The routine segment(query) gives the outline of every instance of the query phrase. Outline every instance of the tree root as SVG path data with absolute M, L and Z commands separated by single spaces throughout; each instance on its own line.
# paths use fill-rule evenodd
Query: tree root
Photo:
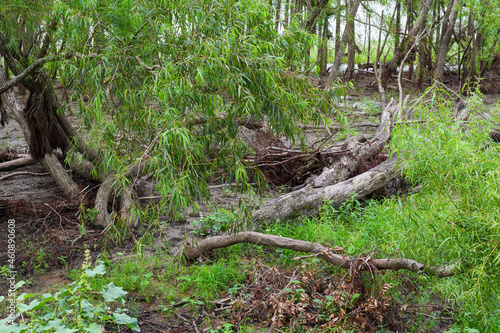
M 441 277 L 448 277 L 459 273 L 458 269 L 456 264 L 445 266 L 428 266 L 411 259 L 373 259 L 369 257 L 359 258 L 352 258 L 335 253 L 335 250 L 316 243 L 254 232 L 241 232 L 233 235 L 217 236 L 204 239 L 199 242 L 195 245 L 185 245 L 183 255 L 188 259 L 195 259 L 207 252 L 218 248 L 222 248 L 241 243 L 246 243 L 280 248 L 303 252 L 311 253 L 324 261 L 340 268 L 349 269 L 354 265 L 360 270 L 398 270 L 402 269 L 411 271 L 415 273 L 423 273 L 434 276 Z

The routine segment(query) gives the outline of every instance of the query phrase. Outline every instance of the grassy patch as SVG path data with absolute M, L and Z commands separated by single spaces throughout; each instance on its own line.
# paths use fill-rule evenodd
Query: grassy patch
M 419 283 L 428 291 L 421 295 L 423 302 L 428 302 L 432 295 L 439 295 L 458 305 L 454 318 L 456 333 L 468 329 L 494 333 L 500 325 L 500 283 L 498 277 L 500 270 L 500 229 L 499 225 L 500 209 L 500 145 L 491 142 L 488 138 L 488 126 L 480 121 L 472 120 L 460 131 L 451 113 L 452 105 L 440 95 L 434 95 L 430 104 L 420 106 L 420 115 L 425 122 L 408 127 L 397 127 L 393 134 L 393 149 L 398 150 L 401 156 L 405 156 L 405 171 L 408 182 L 422 185 L 422 191 L 404 198 L 397 198 L 359 203 L 355 197 L 337 210 L 326 204 L 319 216 L 304 219 L 297 223 L 289 223 L 270 226 L 268 232 L 294 238 L 319 242 L 332 246 L 342 246 L 348 255 L 368 254 L 374 257 L 398 257 L 411 258 L 429 265 L 445 265 L 455 263 L 460 267 L 462 273 L 450 278 L 441 279 L 425 276 L 418 276 Z

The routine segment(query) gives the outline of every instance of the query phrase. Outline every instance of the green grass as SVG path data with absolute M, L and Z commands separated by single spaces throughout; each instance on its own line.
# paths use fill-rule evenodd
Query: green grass
M 131 294 L 132 298 L 144 299 L 148 303 L 155 299 L 159 299 L 165 304 L 170 304 L 183 298 L 207 300 L 217 299 L 219 295 L 225 293 L 228 289 L 245 281 L 246 277 L 245 265 L 235 256 L 228 255 L 226 259 L 222 258 L 211 264 L 193 265 L 187 266 L 172 262 L 166 262 L 164 256 L 155 256 L 138 258 L 136 257 L 128 258 L 112 263 L 107 262 L 108 274 L 94 277 L 89 279 L 92 288 L 98 290 L 112 281 Z M 70 274 L 71 279 L 76 280 L 80 275 L 81 269 L 75 269 Z
M 342 246 L 349 255 L 371 254 L 375 257 L 401 257 L 414 259 L 425 264 L 438 265 L 458 264 L 462 273 L 450 278 L 441 278 L 418 276 L 420 282 L 428 291 L 427 295 L 438 294 L 449 300 L 458 302 L 460 310 L 455 315 L 457 333 L 471 328 L 484 332 L 496 332 L 500 324 L 500 246 L 500 145 L 489 142 L 487 126 L 479 121 L 471 121 L 464 130 L 460 131 L 451 115 L 452 105 L 445 99 L 436 94 L 430 103 L 420 108 L 420 116 L 426 123 L 405 127 L 396 127 L 393 133 L 392 148 L 405 157 L 405 171 L 408 182 L 423 185 L 423 190 L 406 198 L 397 198 L 360 203 L 354 198 L 338 209 L 325 205 L 319 216 L 304 219 L 297 223 L 287 223 L 270 226 L 268 232 L 288 237 L 319 242 L 332 246 Z

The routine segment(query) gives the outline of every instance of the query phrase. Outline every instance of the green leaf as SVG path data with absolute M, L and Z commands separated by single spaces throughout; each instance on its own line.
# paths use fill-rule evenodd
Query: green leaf
M 138 325 L 137 318 L 133 318 L 124 313 L 114 313 L 113 317 L 116 324 L 123 324 L 136 331 L 140 332 L 140 329 Z
M 94 307 L 95 306 L 86 299 L 83 299 L 80 303 L 81 306 L 84 311 L 87 312 L 91 311 Z
M 106 302 L 110 302 L 114 301 L 119 298 L 123 298 L 127 293 L 127 292 L 123 290 L 123 288 L 115 286 L 113 282 L 112 282 L 107 285 L 107 286 L 102 288 L 101 291 L 102 295 Z
M 96 275 L 103 275 L 107 272 L 103 263 L 101 263 L 92 269 L 88 269 L 84 272 L 90 277 L 94 277 Z
M 59 326 L 61 327 L 56 328 L 54 332 L 55 333 L 71 333 L 78 332 L 78 329 L 73 329 L 65 327 Z
M 39 327 L 45 331 L 49 331 L 52 329 L 53 329 L 57 332 L 66 332 L 61 330 L 68 330 L 68 326 L 62 323 L 62 319 L 53 319 L 55 320 L 51 320 L 45 325 Z M 72 329 L 71 331 L 65 331 L 68 332 L 74 332 L 79 330 Z
M 15 285 L 14 289 L 17 290 L 23 286 L 26 282 L 22 280 L 18 282 L 15 284 Z
M 33 309 L 34 308 L 41 303 L 37 300 L 33 300 L 29 305 L 24 304 L 20 304 L 19 306 L 19 310 L 22 312 L 26 312 Z
M 91 323 L 88 327 L 83 328 L 84 333 L 85 332 L 92 333 L 102 333 L 102 327 L 99 325 L 95 323 Z
M 10 322 L 10 318 L 5 318 L 7 319 L 0 320 L 0 333 L 15 333 L 26 332 L 27 325 L 23 323 L 19 324 L 15 323 L 13 325 L 7 326 L 6 324 Z

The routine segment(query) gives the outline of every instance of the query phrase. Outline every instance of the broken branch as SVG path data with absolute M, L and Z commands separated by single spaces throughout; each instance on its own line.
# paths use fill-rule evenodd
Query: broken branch
M 314 254 L 315 255 L 328 263 L 341 268 L 350 269 L 351 265 L 361 258 L 356 258 L 348 257 L 334 253 L 333 249 L 324 246 L 318 243 L 248 231 L 249 232 L 242 232 L 232 235 L 217 236 L 204 239 L 199 242 L 195 245 L 185 245 L 183 253 L 186 258 L 191 259 L 196 259 L 204 253 L 218 248 L 222 248 L 237 244 L 244 243 L 269 246 Z M 411 271 L 415 273 L 423 273 L 434 276 L 441 277 L 447 277 L 452 276 L 458 273 L 458 269 L 456 264 L 445 266 L 428 266 L 411 259 L 373 259 L 369 258 L 363 258 L 364 264 L 358 269 L 365 270 L 398 270 L 403 269 Z

